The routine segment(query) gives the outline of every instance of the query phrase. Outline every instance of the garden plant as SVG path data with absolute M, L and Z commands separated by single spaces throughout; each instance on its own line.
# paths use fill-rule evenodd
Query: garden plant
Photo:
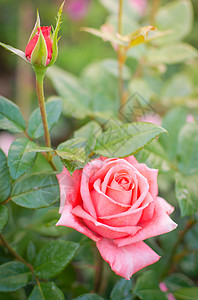
M 194 300 L 198 299 L 198 227 L 197 223 L 198 189 L 198 48 L 197 40 L 198 16 L 198 2 L 188 0 L 161 1 L 131 0 L 103 0 L 37 1 L 9 1 L 0 1 L 2 19 L 11 18 L 17 7 L 19 35 L 24 48 L 18 49 L 8 32 L 15 21 L 11 21 L 0 41 L 2 73 L 0 77 L 2 92 L 0 102 L 0 300 L 61 300 L 65 299 L 94 300 L 108 299 L 113 300 Z M 34 15 L 36 21 L 31 34 L 28 29 Z

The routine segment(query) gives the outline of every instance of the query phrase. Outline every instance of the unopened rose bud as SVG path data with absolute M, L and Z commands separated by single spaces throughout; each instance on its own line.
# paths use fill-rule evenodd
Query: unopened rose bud
M 25 53 L 26 56 L 29 61 L 34 65 L 43 67 L 48 65 L 50 63 L 52 56 L 52 51 L 53 53 L 52 47 L 53 43 L 50 34 L 51 30 L 51 26 L 45 26 L 37 28 L 37 31 L 33 38 L 30 40 L 26 48 Z

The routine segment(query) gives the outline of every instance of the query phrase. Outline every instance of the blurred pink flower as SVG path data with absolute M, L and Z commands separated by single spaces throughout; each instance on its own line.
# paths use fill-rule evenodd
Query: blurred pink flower
M 187 123 L 192 123 L 194 120 L 194 118 L 192 114 L 188 114 L 186 120 Z
M 162 281 L 159 285 L 159 286 L 161 290 L 161 291 L 166 292 L 168 292 L 168 289 L 165 283 L 163 282 Z M 176 299 L 173 294 L 169 293 L 168 294 L 168 300 L 176 300 Z
M 147 122 L 152 123 L 157 125 L 161 125 L 162 121 L 160 116 L 157 114 L 151 113 L 147 113 L 149 114 L 145 114 L 141 117 L 139 117 L 137 121 Z
M 148 5 L 148 4 L 147 0 L 129 0 L 129 2 L 133 8 L 137 13 L 140 17 L 141 16 L 145 15 Z
M 90 0 L 71 0 L 67 3 L 66 4 L 66 11 L 72 20 L 78 21 L 86 16 L 87 13 L 90 5 Z
M 8 154 L 8 152 L 11 145 L 15 138 L 14 136 L 6 132 L 1 132 L 0 135 L 0 147 L 4 152 L 7 156 Z

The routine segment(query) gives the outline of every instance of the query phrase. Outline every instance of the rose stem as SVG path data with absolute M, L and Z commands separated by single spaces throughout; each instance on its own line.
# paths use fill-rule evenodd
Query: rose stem
M 95 273 L 94 290 L 97 293 L 99 293 L 102 281 L 103 269 L 103 260 L 98 250 L 96 248 L 96 258 Z
M 159 6 L 160 4 L 160 0 L 156 0 L 152 1 L 151 13 L 150 18 L 150 24 L 153 25 L 154 25 L 155 21 L 156 14 Z
M 47 120 L 47 116 L 45 106 L 44 96 L 43 83 L 45 73 L 43 72 L 36 72 L 36 87 L 38 99 L 40 109 L 43 125 L 44 130 L 45 142 L 46 146 L 51 148 L 51 142 L 50 137 Z
M 124 91 L 123 74 L 123 65 L 124 61 L 123 56 L 123 47 L 120 45 L 119 44 L 117 55 L 118 53 L 118 65 L 119 71 L 118 82 L 119 92 L 120 102 L 121 108 L 123 105 L 125 100 L 124 97 Z M 123 6 L 123 0 L 119 0 L 119 4 L 118 19 L 118 32 L 121 36 L 122 32 L 122 24 Z
M 162 274 L 162 280 L 167 275 L 172 272 L 171 271 L 173 267 L 173 265 L 175 261 L 176 253 L 179 246 L 183 241 L 186 234 L 196 223 L 197 221 L 194 219 L 189 219 L 184 230 L 180 232 L 177 240 L 173 248 L 168 261 L 167 266 Z
M 40 283 L 39 280 L 35 274 L 33 266 L 17 253 L 15 251 L 8 243 L 2 234 L 0 234 L 0 238 L 4 247 L 8 249 L 8 250 L 12 255 L 13 256 L 19 261 L 23 263 L 28 267 L 35 278 L 39 287 L 40 287 Z

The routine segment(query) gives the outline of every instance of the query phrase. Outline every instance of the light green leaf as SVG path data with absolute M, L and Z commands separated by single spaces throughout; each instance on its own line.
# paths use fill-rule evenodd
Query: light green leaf
M 51 148 L 43 146 L 38 146 L 35 144 L 36 145 L 32 148 L 28 148 L 25 152 L 36 152 L 40 153 L 47 152 L 51 152 L 55 151 Z
M 177 146 L 177 142 L 178 134 L 183 125 L 185 124 L 187 115 L 187 111 L 185 107 L 178 107 L 171 110 L 165 115 L 162 123 L 162 127 L 166 129 L 167 129 L 169 135 L 168 136 L 162 135 L 159 137 L 159 140 L 162 145 L 166 151 L 170 159 L 173 160 L 176 158 Z
M 177 291 L 173 293 L 177 300 L 193 300 L 197 299 L 198 291 L 198 287 L 190 287 L 188 288 L 182 288 Z
M 63 270 L 70 262 L 73 258 L 76 252 L 79 247 L 79 244 L 62 240 L 54 240 L 56 241 L 52 241 L 43 247 L 39 252 L 36 258 L 35 269 L 35 274 L 41 278 L 50 278 L 55 276 Z
M 194 123 L 188 123 L 184 125 L 180 131 L 178 136 L 177 153 L 178 164 L 179 170 L 183 173 L 187 175 L 192 175 L 190 174 L 198 173 L 198 124 Z
M 20 262 L 16 262 L 12 261 L 1 265 L 0 268 L 0 291 L 6 292 L 15 291 L 23 287 L 27 284 L 31 277 L 31 273 L 28 267 L 24 264 Z
M 161 291 L 159 287 L 158 274 L 151 270 L 143 273 L 138 277 L 135 287 L 133 291 L 135 295 L 137 295 L 140 299 L 145 300 L 167 300 L 167 298 L 166 294 Z
M 176 43 L 174 44 L 166 45 L 160 48 L 151 48 L 151 49 L 147 54 L 147 58 L 149 63 L 159 64 L 163 63 L 168 64 L 174 64 L 178 63 L 185 62 L 190 59 L 196 58 L 198 56 L 198 52 L 197 49 L 190 45 L 186 43 Z
M 35 174 L 24 177 L 22 177 L 14 183 L 11 195 L 12 200 L 18 205 L 28 208 L 37 208 L 46 207 L 51 205 L 59 200 L 59 186 L 58 181 L 55 175 L 51 174 L 39 173 L 41 174 Z
M 36 159 L 36 157 L 37 153 L 33 152 L 26 152 L 28 149 L 34 147 L 35 144 L 27 139 L 28 138 L 19 138 L 21 139 L 16 139 L 12 144 L 9 150 L 8 157 L 8 164 L 11 175 L 14 180 L 21 176 L 32 167 Z
M 76 117 L 74 118 L 82 119 L 84 118 L 90 113 L 89 106 L 91 99 L 88 92 L 82 86 L 76 77 L 69 73 L 64 71 L 59 68 L 55 67 L 51 67 L 53 68 L 48 68 L 47 75 L 51 80 L 58 94 L 59 95 L 60 95 L 63 100 L 63 113 L 69 116 Z
M 0 148 L 0 202 L 2 202 L 7 199 L 10 193 L 11 189 L 11 179 L 8 166 L 7 163 L 7 158 L 3 151 Z
M 9 212 L 7 207 L 3 205 L 0 205 L 0 232 L 2 231 L 8 222 L 9 218 Z
M 64 295 L 60 289 L 52 282 L 48 282 L 44 283 L 41 283 L 40 286 L 36 285 L 33 289 L 29 297 L 28 296 L 28 300 L 65 300 Z
M 97 137 L 102 133 L 102 131 L 101 127 L 97 122 L 93 121 L 91 121 L 74 132 L 74 138 L 85 138 L 86 140 L 86 147 L 85 149 L 87 157 L 93 150 L 95 146 Z
M 157 169 L 159 169 L 159 171 L 164 172 L 170 171 L 170 166 L 168 158 L 164 149 L 160 144 L 158 141 L 154 141 L 149 144 L 150 145 L 145 146 L 142 150 L 138 152 L 136 156 L 137 160 L 141 163 L 146 163 L 149 167 Z
M 94 151 L 97 154 L 109 157 L 123 157 L 128 156 L 134 154 L 141 149 L 155 138 L 162 133 L 167 131 L 161 127 L 151 123 L 139 122 L 133 122 L 135 123 L 125 124 L 117 127 L 113 127 L 109 129 L 100 136 L 97 141 Z
M 37 32 L 37 28 L 41 27 L 40 26 L 40 19 L 38 9 L 37 12 L 37 18 L 35 24 L 35 25 L 29 38 L 28 42 L 28 44 L 33 37 L 34 37 Z
M 4 129 L 13 132 L 24 132 L 26 127 L 25 122 L 20 111 L 18 106 L 11 101 L 2 96 L 0 96 L 0 129 Z
M 114 287 L 110 295 L 110 300 L 131 300 L 132 298 L 132 285 L 130 280 L 129 280 L 122 279 L 118 281 Z
M 118 63 L 116 59 L 106 59 L 102 61 L 102 65 L 106 71 L 112 75 L 116 78 L 120 77 L 119 76 L 119 74 Z M 131 74 L 130 68 L 128 68 L 125 64 L 123 67 L 123 78 L 124 80 L 128 80 L 130 79 L 132 75 Z
M 62 101 L 60 98 L 56 97 L 51 97 L 45 104 L 47 116 L 48 126 L 49 130 L 56 124 L 60 116 L 62 109 Z M 30 119 L 28 125 L 28 133 L 29 135 L 32 139 L 36 139 L 44 135 L 43 125 L 41 115 L 40 110 L 39 108 L 35 110 L 30 117 Z
M 198 187 L 197 185 L 198 175 L 190 176 L 182 176 L 181 174 L 177 173 L 175 175 L 175 189 L 176 197 L 178 201 L 182 217 L 189 215 L 193 215 L 197 210 L 198 201 L 197 200 Z
M 26 57 L 24 52 L 20 50 L 9 45 L 3 44 L 5 43 L 0 42 L 0 46 L 1 46 L 7 50 L 15 54 L 23 59 L 27 62 L 29 63 L 29 62 Z
M 172 1 L 168 3 L 159 9 L 156 14 L 156 27 L 160 30 L 171 30 L 172 34 L 157 41 L 159 43 L 166 43 L 166 44 L 183 39 L 183 38 L 189 34 L 192 28 L 193 22 L 193 12 L 192 5 L 191 1 L 187 0 L 175 0 L 177 1 Z

